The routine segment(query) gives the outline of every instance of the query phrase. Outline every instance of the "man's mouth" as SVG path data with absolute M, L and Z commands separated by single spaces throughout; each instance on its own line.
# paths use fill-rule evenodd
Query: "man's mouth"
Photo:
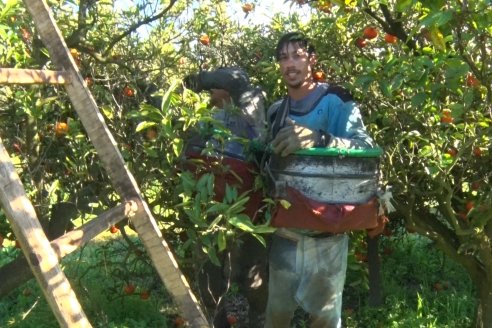
M 288 71 L 287 73 L 286 71 L 286 76 L 289 78 L 295 78 L 298 74 L 298 72 L 296 71 Z

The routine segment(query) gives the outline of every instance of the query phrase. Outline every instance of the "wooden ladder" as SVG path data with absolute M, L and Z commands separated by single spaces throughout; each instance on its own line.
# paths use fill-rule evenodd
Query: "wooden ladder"
M 164 239 L 150 210 L 142 195 L 134 178 L 125 165 L 124 161 L 91 93 L 85 83 L 45 0 L 24 0 L 24 4 L 30 13 L 41 38 L 48 51 L 57 71 L 12 69 L 0 68 L 0 83 L 21 83 L 25 84 L 44 83 L 63 84 L 72 103 L 116 191 L 124 202 L 77 229 L 70 232 L 50 243 L 43 231 L 32 204 L 29 200 L 7 152 L 0 138 L 0 204 L 4 210 L 30 267 L 61 327 L 92 327 L 89 322 L 59 264 L 59 260 L 113 225 L 125 218 L 130 218 L 152 261 L 161 279 L 172 296 L 183 317 L 191 327 L 210 327 L 186 279 L 181 272 L 167 243 Z

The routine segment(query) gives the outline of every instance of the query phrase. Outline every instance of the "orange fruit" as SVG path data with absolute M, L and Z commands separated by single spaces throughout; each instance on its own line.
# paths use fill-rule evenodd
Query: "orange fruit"
M 92 86 L 94 82 L 92 78 L 93 77 L 87 76 L 84 80 L 87 86 L 87 87 L 91 87 Z
M 443 123 L 448 124 L 453 122 L 454 121 L 453 117 L 449 116 L 447 116 L 443 115 L 441 118 L 441 123 Z
M 242 9 L 244 13 L 248 13 L 252 11 L 254 9 L 254 5 L 250 3 L 245 3 L 247 4 L 242 5 Z
M 145 133 L 146 139 L 151 141 L 156 139 L 158 134 L 156 129 L 154 128 L 150 128 L 146 130 L 146 135 Z
M 365 39 L 369 39 L 370 40 L 375 38 L 378 36 L 378 32 L 376 28 L 371 26 L 367 26 L 369 27 L 365 27 L 363 31 L 363 35 Z
M 25 28 L 21 28 L 21 33 L 22 37 L 24 40 L 25 41 L 29 40 L 31 37 L 31 33 Z
M 146 290 L 144 292 L 143 290 L 140 294 L 140 299 L 145 300 L 147 300 L 150 296 L 150 291 Z
M 177 327 L 183 327 L 185 325 L 186 321 L 181 317 L 176 317 L 174 320 L 174 326 Z
M 55 125 L 55 134 L 58 138 L 59 137 L 66 135 L 68 132 L 69 128 L 67 124 L 68 123 L 62 122 L 57 122 Z
M 232 326 L 236 324 L 237 323 L 237 319 L 235 315 L 230 314 L 228 315 L 227 316 L 227 322 Z
M 125 86 L 123 90 L 123 94 L 128 97 L 133 97 L 135 94 L 134 90 L 131 88 L 127 86 Z
M 331 13 L 331 4 L 330 2 L 326 2 L 324 3 L 319 5 L 318 8 L 321 11 L 325 13 Z
M 357 38 L 355 42 L 357 47 L 361 49 L 365 47 L 366 47 L 367 43 L 367 41 L 366 40 L 362 38 Z
M 313 75 L 313 79 L 316 81 L 323 81 L 325 79 L 325 75 L 324 72 L 320 71 L 315 71 Z
M 450 155 L 451 157 L 455 157 L 457 155 L 458 151 L 456 148 L 451 146 L 452 147 L 448 147 L 448 150 L 447 148 L 446 153 Z
M 397 42 L 398 38 L 395 36 L 387 33 L 384 38 L 387 43 L 393 44 Z
M 71 48 L 70 51 L 70 53 L 77 65 L 78 67 L 80 64 L 80 54 L 77 49 L 73 48 Z
M 129 284 L 124 286 L 124 290 L 125 294 L 130 295 L 132 295 L 133 294 L 135 290 L 135 286 L 133 284 Z
M 201 44 L 206 46 L 210 45 L 210 39 L 208 35 L 206 34 L 204 34 L 200 36 L 199 40 Z
M 468 73 L 466 79 L 466 85 L 470 87 L 476 87 L 480 86 L 480 82 L 472 73 Z

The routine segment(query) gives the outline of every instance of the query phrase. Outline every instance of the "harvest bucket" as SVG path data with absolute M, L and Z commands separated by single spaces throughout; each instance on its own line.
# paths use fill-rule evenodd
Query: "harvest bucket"
M 310 199 L 329 204 L 364 204 L 377 195 L 378 187 L 380 158 L 383 152 L 380 148 L 360 149 L 314 148 L 300 150 L 291 155 L 284 157 L 272 155 L 270 161 L 269 170 L 274 183 L 274 197 L 286 197 L 287 187 L 294 188 Z

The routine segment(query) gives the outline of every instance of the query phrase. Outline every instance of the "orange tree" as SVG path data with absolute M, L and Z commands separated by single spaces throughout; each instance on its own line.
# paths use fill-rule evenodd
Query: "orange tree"
M 77 6 L 63 1 L 50 3 L 59 26 L 86 82 L 95 97 L 124 157 L 142 189 L 166 237 L 173 245 L 183 264 L 196 270 L 208 257 L 217 264 L 218 255 L 231 245 L 239 232 L 265 233 L 271 230 L 266 226 L 254 227 L 241 212 L 248 197 L 229 189 L 224 201 L 212 201 L 214 176 L 208 173 L 198 179 L 184 170 L 182 152 L 189 131 L 198 127 L 198 122 L 211 120 L 206 98 L 183 90 L 180 81 L 186 74 L 200 69 L 210 55 L 199 40 L 206 31 L 200 20 L 209 20 L 213 30 L 219 31 L 224 15 L 217 15 L 205 6 L 198 7 L 195 20 L 184 19 L 176 23 L 187 6 L 174 1 L 158 6 L 150 2 L 143 2 L 136 6 L 120 10 L 115 3 L 82 1 Z M 61 88 L 50 86 L 5 86 L 0 92 L 2 130 L 1 135 L 14 161 L 44 226 L 49 234 L 52 226 L 69 225 L 71 217 L 64 218 L 65 222 L 55 221 L 54 209 L 61 204 L 69 204 L 84 222 L 120 201 L 108 182 L 106 174 L 98 163 L 97 156 L 66 96 Z M 2 32 L 0 38 L 9 46 L 1 49 L 1 65 L 6 67 L 29 68 L 53 68 L 48 56 L 37 35 L 29 16 L 18 1 L 2 1 L 3 7 L 1 14 Z M 17 285 L 6 283 L 17 274 L 4 267 L 0 269 L 3 294 Z M 0 233 L 14 240 L 4 216 L 0 213 Z M 215 8 L 218 14 L 225 13 L 223 5 Z M 219 137 L 228 138 L 226 130 Z M 189 31 L 183 34 L 183 28 Z
M 479 1 L 332 1 L 330 14 L 320 10 L 329 1 L 310 1 L 314 15 L 308 25 L 299 27 L 307 32 L 318 44 L 320 68 L 326 71 L 329 79 L 348 86 L 360 99 L 372 134 L 385 151 L 383 167 L 385 185 L 390 186 L 394 197 L 393 202 L 398 211 L 392 221 L 400 220 L 409 231 L 421 234 L 433 240 L 438 248 L 466 269 L 475 285 L 479 303 L 476 319 L 476 327 L 489 327 L 492 320 L 492 256 L 490 240 L 492 236 L 491 151 L 492 92 L 491 87 L 491 27 L 492 20 L 490 3 Z
M 478 300 L 477 325 L 492 323 L 492 255 L 490 249 L 492 207 L 490 190 L 491 56 L 490 4 L 477 0 L 455 2 L 406 0 L 390 1 L 339 0 L 335 1 L 293 1 L 292 9 L 311 6 L 311 18 L 307 23 L 296 15 L 286 18 L 278 15 L 263 26 L 253 19 L 241 26 L 231 19 L 232 2 L 210 0 L 185 3 L 172 1 L 157 6 L 150 1 L 120 10 L 108 2 L 80 1 L 78 7 L 67 1 L 50 2 L 67 43 L 80 63 L 80 70 L 94 94 L 126 160 L 160 221 L 165 235 L 173 244 L 184 263 L 192 263 L 190 256 L 215 258 L 234 239 L 237 232 L 254 230 L 239 213 L 246 196 L 231 192 L 227 200 L 214 202 L 210 188 L 214 177 L 205 175 L 200 179 L 182 172 L 182 151 L 189 133 L 201 121 L 212 121 L 205 96 L 182 90 L 180 80 L 189 72 L 237 64 L 247 70 L 253 82 L 262 86 L 267 94 L 269 103 L 284 93 L 273 59 L 273 46 L 281 33 L 291 29 L 301 29 L 315 40 L 319 55 L 318 68 L 329 81 L 345 85 L 359 98 L 371 133 L 385 151 L 383 184 L 391 187 L 398 212 L 392 220 L 435 241 L 439 248 L 467 269 L 476 286 Z M 42 219 L 50 220 L 51 205 L 61 202 L 82 204 L 79 214 L 90 216 L 118 201 L 97 162 L 97 158 L 63 92 L 54 87 L 12 87 L 0 90 L 1 136 L 14 158 Z M 0 39 L 8 46 L 0 49 L 1 66 L 39 68 L 51 65 L 26 13 L 18 2 L 2 0 L 1 25 Z M 67 134 L 56 134 L 56 122 L 68 123 Z M 261 5 L 259 1 L 251 11 L 240 13 L 250 20 Z M 6 219 L 0 216 L 0 233 L 7 234 Z M 156 103 L 153 92 L 164 100 Z M 74 190 L 85 191 L 80 197 Z

